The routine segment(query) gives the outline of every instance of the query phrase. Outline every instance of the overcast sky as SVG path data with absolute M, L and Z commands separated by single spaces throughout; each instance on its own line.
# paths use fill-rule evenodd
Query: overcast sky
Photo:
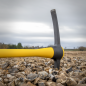
M 16 43 L 21 42 L 23 46 L 27 46 L 26 45 L 30 46 L 34 45 L 35 46 L 43 46 L 54 45 L 54 33 L 52 20 L 50 10 L 55 9 L 56 9 L 57 16 L 58 20 L 60 36 L 61 46 L 65 48 L 65 47 L 70 48 L 72 48 L 76 47 L 76 48 L 80 46 L 85 46 L 86 48 L 86 0 L 0 0 L 0 42 L 3 43 L 18 44 Z

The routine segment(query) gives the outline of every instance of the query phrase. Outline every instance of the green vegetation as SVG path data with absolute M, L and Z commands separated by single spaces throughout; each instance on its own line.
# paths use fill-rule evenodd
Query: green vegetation
M 21 43 L 16 44 L 18 45 L 12 44 L 8 44 L 0 43 L 0 49 L 38 49 L 40 47 L 38 46 L 33 47 L 35 46 L 28 47 L 30 46 L 25 46 L 23 47 Z
M 17 49 L 17 46 L 15 45 L 8 44 L 8 49 Z
M 80 51 L 86 51 L 86 47 L 85 47 L 82 46 L 78 48 Z
M 8 45 L 3 43 L 0 43 L 0 49 L 7 49 L 8 47 Z
M 21 43 L 18 43 L 17 48 L 18 49 L 22 49 L 23 47 Z
M 24 46 L 24 48 L 20 42 L 16 45 L 14 44 L 8 44 L 0 43 L 0 49 L 36 49 L 43 48 L 43 45 L 42 47 L 36 46 Z M 66 46 L 64 50 L 65 51 L 86 51 L 86 47 L 81 46 L 78 48 L 76 50 L 74 46 L 74 49 L 66 49 Z M 52 47 L 54 45 L 50 45 L 47 47 Z
M 78 49 L 64 49 L 64 51 L 81 51 Z
M 0 43 L 0 49 L 23 49 L 23 47 L 21 43 L 19 43 L 16 45 L 12 44 L 8 44 Z
M 86 47 L 81 46 L 77 49 L 73 48 L 75 49 L 63 49 L 66 51 L 86 51 Z

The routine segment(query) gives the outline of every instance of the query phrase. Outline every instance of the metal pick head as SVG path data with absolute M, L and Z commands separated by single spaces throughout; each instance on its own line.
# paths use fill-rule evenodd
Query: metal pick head
M 51 16 L 52 16 L 53 26 L 54 27 L 54 46 L 59 47 L 59 48 L 56 48 L 57 50 L 55 51 L 54 49 L 55 52 L 54 53 L 59 50 L 58 49 L 61 51 L 61 54 L 59 55 L 59 57 L 57 57 L 58 55 L 55 55 L 53 59 L 54 59 L 54 67 L 59 69 L 60 65 L 61 54 L 62 54 L 61 46 L 60 46 L 60 35 L 59 35 L 59 26 L 58 26 L 58 21 L 57 21 L 56 10 L 54 9 L 51 10 Z M 59 53 L 58 54 L 59 54 Z

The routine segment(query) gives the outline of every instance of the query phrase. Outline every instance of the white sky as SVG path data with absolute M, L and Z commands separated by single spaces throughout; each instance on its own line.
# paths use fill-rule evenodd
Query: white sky
M 62 1 L 56 0 L 36 0 L 16 0 L 12 1 L 10 0 L 6 1 L 4 0 L 0 0 L 0 42 L 5 43 L 18 44 L 16 43 L 21 42 L 23 46 L 27 46 L 25 45 L 32 46 L 43 46 L 54 45 L 54 36 L 53 25 L 50 10 L 55 9 L 56 9 L 59 26 L 59 28 L 61 44 L 62 47 L 72 48 L 76 47 L 76 48 L 80 46 L 85 46 L 86 48 L 86 10 L 86 4 L 85 6 L 86 1 L 84 0 L 71 0 L 73 1 L 65 0 L 66 1 L 60 0 Z

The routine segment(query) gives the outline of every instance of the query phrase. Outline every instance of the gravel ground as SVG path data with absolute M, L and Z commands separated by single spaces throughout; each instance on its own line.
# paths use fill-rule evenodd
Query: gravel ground
M 24 57 L 16 58 L 0 58 L 0 86 L 86 86 L 86 51 L 65 51 L 65 55 L 64 56 L 62 60 L 61 58 L 60 64 L 60 68 L 59 70 L 54 68 L 54 62 L 53 60 L 48 58 L 32 57 L 26 57 L 22 58 Z

